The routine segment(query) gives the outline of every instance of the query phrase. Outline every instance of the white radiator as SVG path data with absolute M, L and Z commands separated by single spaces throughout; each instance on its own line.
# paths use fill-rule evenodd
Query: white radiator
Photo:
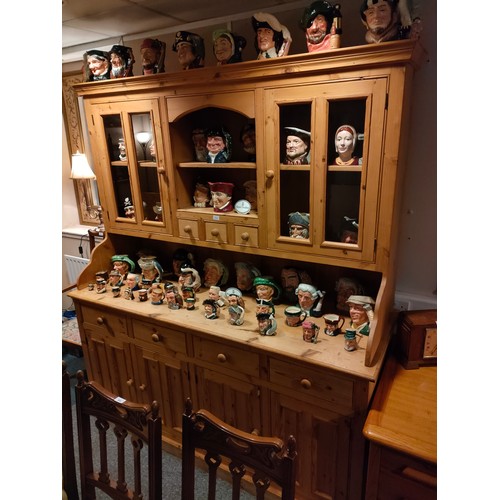
M 75 256 L 68 255 L 64 255 L 67 271 L 69 283 L 75 283 L 79 275 L 89 262 L 89 259 Z

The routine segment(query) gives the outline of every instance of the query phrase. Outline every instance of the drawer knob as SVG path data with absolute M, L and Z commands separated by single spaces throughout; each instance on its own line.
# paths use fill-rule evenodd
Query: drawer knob
M 183 229 L 185 233 L 191 233 L 192 231 L 192 227 L 189 225 L 185 225 Z
M 305 389 L 309 390 L 312 386 L 311 382 L 307 379 L 302 379 L 300 383 L 301 386 Z
M 219 236 L 220 233 L 218 229 L 215 228 L 211 230 L 211 235 L 215 237 Z
M 146 385 L 145 384 L 141 384 L 139 387 L 140 390 L 143 391 L 146 389 Z
M 96 320 L 97 324 L 102 325 L 105 323 L 105 319 L 104 318 L 99 316 Z
M 267 180 L 268 179 L 274 179 L 274 171 L 272 170 L 267 170 L 265 175 L 266 175 Z
M 166 169 L 163 167 L 158 167 L 157 170 L 158 173 L 163 175 L 164 174 L 166 173 Z
M 154 333 L 151 336 L 152 341 L 158 343 L 156 342 L 160 342 L 160 336 L 158 334 Z
M 222 353 L 219 353 L 217 356 L 217 360 L 221 363 L 225 363 L 227 360 L 226 356 Z
M 241 239 L 244 241 L 248 241 L 250 237 L 248 232 L 245 232 L 241 234 Z
M 128 379 L 126 382 L 126 383 L 129 387 L 133 385 L 133 379 Z

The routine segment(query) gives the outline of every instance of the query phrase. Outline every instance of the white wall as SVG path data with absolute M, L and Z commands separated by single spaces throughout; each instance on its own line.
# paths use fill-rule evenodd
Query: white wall
M 417 13 L 423 20 L 422 44 L 428 52 L 428 60 L 416 73 L 413 85 L 413 103 L 408 156 L 400 219 L 399 242 L 399 256 L 396 287 L 396 293 L 411 299 L 421 307 L 432 307 L 436 300 L 437 276 L 437 239 L 436 235 L 437 221 L 437 196 L 436 179 L 437 169 L 436 146 L 436 94 L 437 24 L 436 5 L 433 0 L 419 0 Z M 365 31 L 359 17 L 359 2 L 344 2 L 342 6 L 343 20 L 342 46 L 363 44 Z M 293 40 L 290 54 L 306 52 L 304 35 L 298 24 L 302 13 L 301 9 L 275 14 L 278 19 L 290 29 Z M 231 30 L 246 37 L 247 45 L 244 51 L 244 60 L 252 60 L 255 56 L 252 27 L 250 20 L 232 23 Z M 70 226 L 78 224 L 78 214 L 70 206 L 75 194 L 71 182 L 63 182 L 63 191 L 70 190 L 63 198 L 63 223 Z M 174 33 L 156 36 L 167 43 L 166 72 L 179 70 L 175 52 L 171 51 Z M 195 31 L 205 38 L 206 52 L 206 66 L 216 64 L 211 49 L 211 33 L 220 26 L 212 26 Z M 146 37 L 142 36 L 135 40 L 127 40 L 126 44 L 132 47 L 137 61 L 140 42 Z M 79 70 L 82 64 L 78 62 L 64 65 L 63 72 Z M 63 178 L 67 173 L 69 159 L 63 155 Z M 140 62 L 136 62 L 136 74 L 140 74 Z M 307 0 L 303 6 L 311 4 Z

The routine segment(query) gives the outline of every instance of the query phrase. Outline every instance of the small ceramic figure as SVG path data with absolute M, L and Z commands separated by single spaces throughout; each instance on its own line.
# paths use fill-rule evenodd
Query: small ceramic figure
M 93 49 L 84 53 L 83 57 L 85 81 L 89 82 L 94 81 L 106 80 L 110 79 L 110 74 L 111 66 L 109 52 Z
M 334 49 L 340 47 L 340 36 L 342 32 L 341 22 L 342 16 L 340 12 L 340 3 L 333 6 L 325 0 L 316 0 L 305 9 L 301 21 L 301 26 L 305 33 L 308 52 L 314 52 Z
M 172 46 L 172 50 L 177 53 L 180 66 L 184 70 L 196 68 L 200 68 L 204 66 L 205 50 L 204 41 L 202 37 L 194 33 L 183 31 L 178 31 L 175 36 L 175 40 Z
M 183 308 L 183 299 L 177 288 L 174 284 L 170 284 L 165 287 L 165 298 L 169 309 L 176 310 Z
M 208 184 L 210 188 L 214 212 L 229 212 L 233 210 L 232 199 L 232 193 L 234 188 L 234 184 L 226 182 L 209 182 Z
M 153 137 L 150 144 L 149 149 L 151 157 L 154 162 L 156 161 L 156 148 L 155 141 L 154 137 Z
M 242 185 L 245 189 L 245 198 L 250 204 L 250 208 L 253 210 L 257 211 L 257 182 L 254 180 L 248 180 Z
M 201 278 L 197 270 L 191 265 L 189 261 L 185 261 L 181 266 L 181 274 L 179 277 L 178 282 L 181 287 L 188 286 L 192 288 L 196 293 L 201 286 Z
M 303 335 L 303 340 L 306 342 L 317 343 L 317 340 L 319 332 L 319 326 L 311 321 L 307 320 L 302 323 Z
M 223 29 L 214 31 L 212 36 L 213 44 L 213 51 L 217 61 L 217 65 L 231 64 L 243 61 L 242 60 L 242 52 L 246 45 L 246 40 L 244 37 L 236 35 L 226 30 Z
M 309 225 L 310 221 L 309 217 L 309 213 L 299 212 L 293 212 L 288 215 L 289 236 L 293 238 L 302 239 L 309 239 Z
M 163 273 L 163 269 L 159 262 L 157 261 L 156 256 L 148 255 L 142 255 L 138 261 L 139 266 L 142 272 L 141 275 L 141 283 L 145 280 L 149 280 L 152 284 L 156 283 L 160 283 L 162 278 Z
M 97 278 L 96 281 L 96 292 L 99 294 L 105 293 L 106 291 L 106 280 L 102 278 Z
M 258 324 L 258 328 L 260 335 L 267 336 L 272 336 L 276 335 L 277 327 L 277 322 L 273 315 L 266 313 L 260 313 L 256 315 Z
M 225 163 L 230 161 L 232 152 L 232 139 L 230 134 L 222 127 L 214 127 L 206 130 L 206 143 L 207 155 L 205 161 L 209 163 Z
M 142 61 L 142 74 L 147 75 L 161 73 L 165 72 L 164 62 L 165 60 L 166 44 L 158 39 L 147 38 L 141 43 L 140 50 Z
M 140 277 L 138 274 L 132 273 L 129 272 L 126 277 L 125 281 L 124 282 L 125 286 L 131 289 L 132 291 L 139 290 L 139 283 Z
M 124 209 L 125 217 L 132 219 L 136 218 L 135 217 L 135 209 L 129 197 L 126 197 L 124 201 Z
M 117 281 L 117 285 L 121 285 L 126 278 L 127 274 L 135 271 L 135 263 L 126 255 L 114 255 L 111 259 L 112 267 L 113 265 L 113 270 L 120 272 L 121 280 Z
M 112 293 L 114 298 L 116 298 L 120 297 L 121 293 L 121 289 L 120 286 L 112 286 Z
M 119 160 L 122 161 L 126 161 L 127 159 L 126 148 L 124 138 L 119 138 L 118 140 Z
M 204 310 L 204 314 L 205 318 L 210 319 L 217 319 L 219 316 L 219 309 L 215 301 L 214 301 L 210 299 L 205 299 L 203 302 Z
M 307 317 L 307 313 L 297 306 L 290 306 L 285 308 L 284 312 L 285 316 L 285 322 L 288 326 L 295 327 L 300 326 L 304 321 Z
M 224 285 L 227 283 L 229 272 L 226 266 L 219 260 L 211 258 L 207 258 L 204 262 L 203 271 L 203 285 L 208 288 L 213 285 L 220 286 Z
M 236 282 L 238 289 L 244 292 L 250 292 L 253 288 L 253 284 L 254 278 L 261 275 L 261 273 L 253 264 L 246 262 L 237 262 L 234 264 L 236 275 Z
M 221 292 L 221 290 L 219 286 L 213 285 L 209 287 L 208 294 L 208 298 L 216 303 L 218 307 L 223 307 L 226 305 L 226 301 L 223 297 L 223 292 Z
M 361 164 L 360 159 L 353 154 L 357 138 L 356 130 L 350 125 L 345 124 L 339 127 L 335 134 L 335 151 L 339 154 L 335 159 L 335 163 L 338 165 L 356 165 Z
M 173 274 L 179 278 L 182 272 L 180 267 L 184 264 L 188 264 L 192 267 L 194 267 L 194 255 L 185 248 L 179 248 L 174 251 L 172 258 L 172 264 Z
M 268 314 L 274 317 L 275 311 L 275 307 L 272 301 L 270 300 L 256 298 L 256 313 L 257 315 L 263 313 Z
M 364 295 L 364 288 L 358 280 L 353 278 L 347 277 L 342 277 L 337 280 L 335 284 L 336 298 L 336 312 L 340 314 L 349 315 L 349 307 L 346 303 L 347 299 L 352 295 Z
M 119 271 L 115 269 L 114 269 L 110 271 L 109 275 L 108 284 L 112 287 L 116 286 L 120 286 L 123 282 L 122 277 Z
M 205 208 L 209 206 L 211 202 L 210 193 L 210 188 L 205 184 L 198 182 L 196 182 L 193 198 L 194 202 L 193 206 L 197 208 Z
M 150 288 L 148 294 L 149 295 L 151 304 L 156 305 L 162 305 L 165 298 L 165 293 L 163 287 L 159 284 L 157 283 Z
M 286 148 L 285 156 L 283 160 L 283 164 L 298 165 L 310 164 L 310 132 L 296 127 L 283 127 L 286 135 L 285 150 Z
M 125 287 L 123 294 L 124 299 L 129 300 L 134 300 L 135 296 L 133 291 L 128 287 Z
M 256 161 L 256 143 L 255 128 L 255 124 L 256 123 L 252 122 L 245 125 L 242 129 L 240 135 L 240 140 L 243 146 L 244 151 L 248 156 L 248 161 L 252 162 Z
M 370 324 L 374 316 L 373 309 L 374 301 L 371 297 L 358 295 L 351 295 L 346 302 L 349 307 L 349 314 L 351 319 L 350 328 L 355 330 L 357 334 L 368 336 L 370 332 Z
M 140 289 L 138 290 L 139 300 L 141 302 L 146 302 L 148 298 L 148 290 L 144 289 Z
M 244 300 L 242 296 L 242 292 L 237 288 L 233 287 L 229 287 L 225 292 L 226 297 L 229 305 L 228 309 L 229 317 L 229 324 L 240 326 L 244 322 L 245 310 L 245 304 Z
M 341 229 L 341 234 L 340 241 L 344 243 L 348 243 L 355 244 L 358 242 L 358 238 L 359 224 L 357 218 L 353 217 L 344 216 L 343 219 Z
M 110 56 L 111 68 L 110 78 L 112 79 L 133 76 L 133 65 L 135 61 L 132 48 L 121 45 L 113 45 L 109 52 Z
M 295 292 L 296 293 L 299 307 L 309 315 L 315 317 L 320 317 L 325 292 L 317 289 L 312 285 L 300 283 L 297 288 Z
M 258 12 L 252 16 L 252 25 L 255 32 L 255 45 L 258 55 L 257 60 L 281 57 L 288 55 L 292 39 L 289 30 L 277 20 L 277 18 L 271 14 L 262 12 Z
M 258 299 L 263 299 L 275 302 L 275 301 L 279 300 L 281 293 L 281 289 L 271 278 L 259 276 L 254 279 L 253 283 L 256 293 Z
M 348 351 L 353 351 L 357 349 L 358 347 L 359 340 L 361 337 L 361 335 L 357 335 L 356 330 L 351 328 L 347 328 L 344 337 L 344 349 Z
M 412 14 L 409 9 L 407 0 L 364 0 L 360 7 L 360 14 L 362 22 L 366 29 L 365 39 L 367 43 L 378 43 L 388 41 L 405 39 L 411 37 L 417 38 L 420 32 L 421 26 L 417 23 L 416 33 L 412 33 Z
M 196 299 L 196 296 L 194 288 L 190 286 L 182 286 L 181 289 L 181 295 L 184 301 L 184 302 L 188 303 L 188 299 L 193 299 L 193 305 Z
M 324 333 L 330 336 L 336 336 L 341 333 L 341 330 L 345 320 L 344 318 L 336 314 L 325 314 L 324 317 L 325 324 Z
M 289 304 L 296 304 L 296 296 L 295 291 L 300 283 L 308 284 L 312 284 L 312 281 L 309 275 L 306 271 L 297 268 L 293 266 L 284 266 L 281 271 L 280 278 L 281 276 L 281 283 L 283 299 Z
M 207 162 L 207 156 L 208 152 L 207 147 L 207 140 L 206 133 L 205 129 L 199 128 L 195 128 L 192 132 L 192 138 L 196 159 L 198 161 L 203 162 Z

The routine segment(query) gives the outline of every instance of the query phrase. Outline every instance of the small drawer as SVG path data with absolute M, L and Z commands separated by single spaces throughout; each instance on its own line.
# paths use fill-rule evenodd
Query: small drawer
M 289 388 L 298 393 L 318 398 L 335 403 L 338 409 L 348 410 L 352 409 L 353 401 L 353 391 L 354 385 L 351 380 L 329 373 L 320 372 L 301 366 L 274 359 L 270 359 L 270 382 L 276 384 Z
M 218 243 L 227 243 L 227 227 L 225 223 L 206 222 L 205 226 L 206 236 L 206 241 Z
M 149 348 L 152 348 L 156 350 L 161 349 L 171 351 L 178 353 L 187 354 L 185 336 L 182 332 L 180 332 L 148 323 L 133 320 L 133 327 L 134 337 L 138 340 L 147 344 Z
M 228 369 L 255 377 L 259 377 L 259 358 L 258 354 L 242 350 L 228 345 L 199 338 L 194 338 L 194 345 L 195 357 L 199 360 L 207 362 L 213 365 Z
M 410 456 L 406 454 L 400 453 L 385 447 L 381 447 L 380 464 L 380 469 L 378 472 L 378 477 L 377 498 L 404 498 L 410 500 L 435 500 L 437 497 L 437 468 L 436 464 L 429 463 Z
M 105 334 L 116 336 L 121 335 L 127 336 L 127 328 L 125 316 L 120 316 L 113 314 L 108 311 L 93 308 L 82 305 L 81 310 L 83 318 L 83 322 L 102 331 Z
M 252 247 L 258 247 L 258 228 L 254 227 L 243 226 L 235 225 L 234 229 L 235 235 L 235 245 L 241 246 Z
M 178 222 L 179 232 L 179 237 L 188 239 L 193 240 L 199 240 L 199 232 L 198 223 L 196 220 L 179 218 Z

